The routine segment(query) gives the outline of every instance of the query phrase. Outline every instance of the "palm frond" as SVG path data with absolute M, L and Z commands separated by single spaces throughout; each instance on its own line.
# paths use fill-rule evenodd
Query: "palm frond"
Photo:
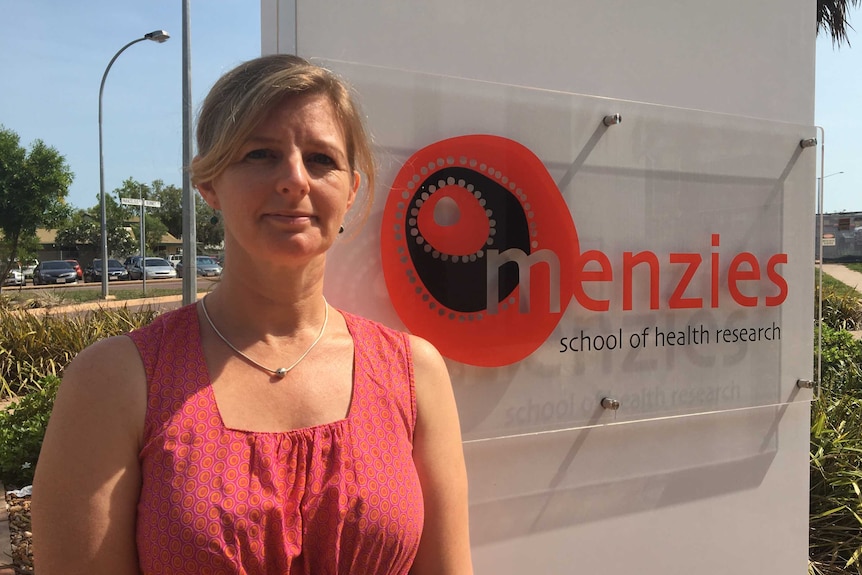
M 848 35 L 848 30 L 854 30 L 848 20 L 848 13 L 850 9 L 859 6 L 862 0 L 817 0 L 817 28 L 818 34 L 825 31 L 831 35 L 833 46 L 841 46 L 845 41 L 850 48 L 851 44 Z

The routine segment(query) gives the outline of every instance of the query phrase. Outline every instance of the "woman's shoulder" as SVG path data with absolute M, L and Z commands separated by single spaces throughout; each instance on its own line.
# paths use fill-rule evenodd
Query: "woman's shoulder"
M 119 409 L 139 416 L 140 423 L 143 423 L 143 413 L 146 402 L 146 378 L 141 358 L 133 342 L 126 336 L 115 336 L 100 340 L 82 350 L 64 370 L 57 400 L 80 406 L 86 406 L 92 416 L 99 416 L 105 410 Z
M 347 327 L 355 342 L 366 345 L 370 344 L 374 347 L 385 347 L 391 349 L 404 349 L 408 354 L 410 345 L 409 334 L 401 330 L 392 327 L 373 319 L 342 310 L 338 310 L 344 317 Z
M 356 338 L 365 341 L 373 340 L 392 349 L 403 350 L 414 370 L 419 373 L 430 373 L 437 377 L 447 374 L 446 365 L 440 353 L 432 343 L 420 336 L 387 325 L 379 321 L 345 311 L 340 310 L 345 317 L 349 328 Z
M 135 329 L 131 331 L 127 334 L 134 340 L 146 337 L 157 337 L 164 332 L 172 330 L 181 325 L 187 325 L 193 321 L 197 322 L 197 303 L 192 303 L 179 308 L 164 312 L 158 315 L 148 324 Z

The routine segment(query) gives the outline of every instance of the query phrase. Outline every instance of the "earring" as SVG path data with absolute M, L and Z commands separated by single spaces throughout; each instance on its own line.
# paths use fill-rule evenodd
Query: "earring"
M 343 234 L 343 233 L 345 230 L 344 226 L 342 224 L 339 229 L 339 234 Z
M 210 223 L 213 225 L 215 225 L 218 223 L 219 219 L 217 215 L 215 213 L 210 219 Z

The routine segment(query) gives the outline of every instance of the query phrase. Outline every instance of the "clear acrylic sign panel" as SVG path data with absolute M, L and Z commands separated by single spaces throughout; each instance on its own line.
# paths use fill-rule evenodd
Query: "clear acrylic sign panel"
M 561 294 L 563 311 L 555 328 L 530 356 L 509 365 L 486 368 L 448 359 L 467 442 L 600 425 L 808 401 L 812 393 L 798 390 L 797 379 L 812 377 L 814 148 L 801 149 L 799 140 L 815 136 L 813 127 L 338 62 L 322 61 L 356 87 L 374 139 L 379 167 L 375 196 L 359 236 L 340 243 L 332 255 L 327 286 L 343 307 L 403 327 L 383 279 L 380 245 L 381 225 L 389 191 L 401 167 L 417 150 L 459 135 L 488 134 L 515 140 L 538 156 L 564 199 L 577 236 L 577 253 L 601 254 L 583 266 L 582 272 L 596 272 L 610 265 L 611 279 L 590 282 L 573 261 L 559 264 L 575 268 L 575 285 L 583 287 L 581 295 Z M 646 254 L 659 264 L 654 272 L 647 264 L 631 267 L 631 277 L 625 277 L 626 258 Z M 620 402 L 616 411 L 601 407 L 604 397 Z M 590 302 L 608 302 L 606 311 L 589 310 Z M 623 121 L 607 126 L 603 120 L 616 113 Z

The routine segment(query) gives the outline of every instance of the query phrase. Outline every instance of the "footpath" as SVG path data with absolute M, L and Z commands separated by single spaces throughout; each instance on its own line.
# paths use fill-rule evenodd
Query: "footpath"
M 160 311 L 166 311 L 180 307 L 182 303 L 182 295 L 145 298 L 130 300 L 114 300 L 91 302 L 50 308 L 50 314 L 80 314 L 99 309 L 113 309 L 126 307 L 131 310 L 136 310 L 148 308 Z M 9 513 L 5 488 L 0 484 L 0 526 L 0 575 L 16 575 L 12 559 L 12 545 L 9 521 Z M 45 313 L 45 307 L 28 310 L 32 313 Z M 201 299 L 206 293 L 197 293 L 197 299 Z
M 823 272 L 830 276 L 862 293 L 862 273 L 854 271 L 843 265 L 837 264 L 823 264 Z

